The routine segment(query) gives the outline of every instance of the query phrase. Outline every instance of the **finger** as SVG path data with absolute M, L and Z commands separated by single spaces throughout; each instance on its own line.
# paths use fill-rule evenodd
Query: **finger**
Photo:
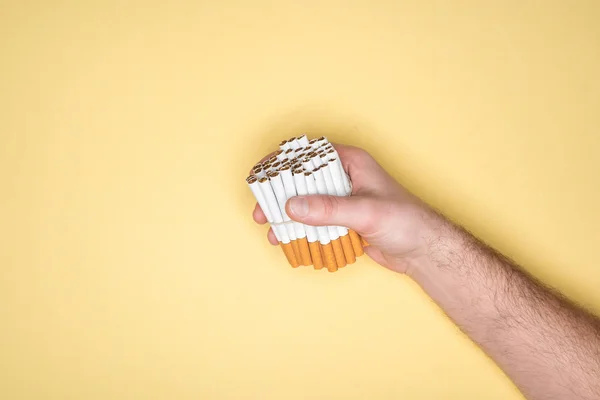
M 266 223 L 267 219 L 261 208 L 257 203 L 253 212 L 253 219 L 254 219 L 256 223 L 261 224 L 261 225 Z
M 368 152 L 361 148 L 349 145 L 337 144 L 333 144 L 334 148 L 338 153 L 343 166 L 345 170 L 349 173 L 352 169 L 360 167 L 365 163 L 366 159 L 372 159 Z
M 273 228 L 270 228 L 267 234 L 268 240 L 271 244 L 277 246 L 279 243 L 272 229 Z
M 353 184 L 353 194 L 363 194 L 361 195 L 376 194 L 383 195 L 395 193 L 399 186 L 393 177 L 366 151 L 360 148 L 352 146 L 335 144 L 334 146 L 338 152 L 343 167 L 350 177 Z
M 357 196 L 343 197 L 323 195 L 316 195 L 314 196 L 297 196 L 289 199 L 286 205 L 286 210 L 288 214 L 293 220 L 316 226 L 325 226 L 329 225 L 338 226 L 344 226 L 353 229 L 362 234 L 371 233 L 378 211 L 376 199 L 362 196 Z
M 373 176 L 381 174 L 383 170 L 370 154 L 366 151 L 357 147 L 346 145 L 335 144 L 334 146 L 340 158 L 343 168 L 350 177 L 353 183 L 353 194 L 367 194 L 376 191 L 377 186 L 373 181 Z

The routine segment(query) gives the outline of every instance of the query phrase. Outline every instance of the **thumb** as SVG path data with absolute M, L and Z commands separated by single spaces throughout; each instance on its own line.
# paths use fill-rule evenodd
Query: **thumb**
M 368 231 L 374 217 L 373 211 L 375 210 L 373 199 L 361 196 L 354 196 L 344 197 L 325 195 L 312 195 L 310 196 L 298 196 L 290 198 L 286 204 L 286 211 L 290 218 L 296 221 L 315 226 L 323 226 L 327 225 L 344 226 L 360 232 Z

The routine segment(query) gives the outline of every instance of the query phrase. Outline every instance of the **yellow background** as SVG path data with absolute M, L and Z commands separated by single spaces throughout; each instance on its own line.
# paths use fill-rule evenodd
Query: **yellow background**
M 25 2 L 0 0 L 0 395 L 1 399 L 517 399 L 522 397 L 501 371 L 461 334 L 408 278 L 387 271 L 365 258 L 336 274 L 288 267 L 280 250 L 267 244 L 265 230 L 251 221 L 253 198 L 244 181 L 248 168 L 280 140 L 303 132 L 365 147 L 404 184 L 548 282 L 594 310 L 600 311 L 600 271 L 598 267 L 600 172 L 600 7 L 596 1 L 529 2 L 517 1 L 359 1 L 269 2 L 265 1 Z

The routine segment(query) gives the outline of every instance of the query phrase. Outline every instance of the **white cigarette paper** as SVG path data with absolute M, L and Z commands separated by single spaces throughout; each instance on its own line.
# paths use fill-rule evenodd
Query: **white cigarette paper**
M 285 155 L 286 159 L 291 161 L 292 160 L 294 159 L 294 149 L 291 148 L 286 151 L 285 150 Z
M 299 141 L 300 146 L 305 147 L 309 145 L 309 141 L 306 134 L 302 134 L 298 139 L 298 143 Z
M 330 195 L 336 196 L 337 194 L 332 176 L 331 171 L 331 167 L 329 164 L 325 164 L 318 170 L 322 172 L 325 182 L 327 193 Z M 344 236 L 348 234 L 348 228 L 340 226 L 336 226 L 339 236 Z
M 271 185 L 272 188 L 283 219 L 284 225 L 287 231 L 288 235 L 291 240 L 295 240 L 297 239 L 293 225 L 290 223 L 291 219 L 287 214 L 285 210 L 286 196 L 285 191 L 281 177 L 279 173 L 275 173 L 269 176 Z
M 290 243 L 290 238 L 284 226 L 279 224 L 281 224 L 284 222 L 281 212 L 271 185 L 268 179 L 262 178 L 264 179 L 259 180 L 259 186 L 267 205 L 267 207 L 272 217 L 273 222 L 272 229 L 278 233 L 275 235 L 281 237 L 281 242 L 285 244 Z
M 319 145 L 319 147 L 322 147 L 329 143 L 326 137 L 323 136 L 319 138 L 317 142 Z
M 302 161 L 302 165 L 304 169 L 306 172 L 310 172 L 315 168 L 311 158 L 307 158 L 309 159 L 305 159 Z
M 323 172 L 320 168 L 313 172 L 317 188 L 318 194 L 325 195 L 329 194 L 326 186 L 324 177 Z M 327 226 L 328 233 L 331 240 L 335 240 L 339 238 L 339 234 L 337 228 L 334 226 Z
M 344 173 L 340 171 L 339 165 L 336 158 L 331 158 L 328 164 L 329 168 L 333 181 L 335 189 L 336 195 L 341 196 L 346 196 L 346 192 L 343 183 L 342 173 Z
M 274 222 L 272 214 L 270 210 L 267 202 L 259 186 L 258 180 L 255 180 L 251 183 L 249 183 L 249 186 L 256 199 L 268 222 L 271 224 Z M 280 236 L 279 231 L 275 229 L 272 229 L 278 241 L 281 242 L 282 240 Z
M 306 178 L 303 172 L 293 174 L 293 178 L 295 183 L 297 194 L 301 196 L 307 195 L 309 194 L 306 182 Z M 317 229 L 313 226 L 308 225 L 304 225 L 305 233 L 306 231 L 307 240 L 312 243 L 318 240 L 318 234 Z
M 314 177 L 314 173 L 304 173 L 305 177 L 307 189 L 309 195 L 314 195 L 319 194 L 317 189 L 316 182 Z M 330 239 L 327 227 L 318 226 L 316 227 L 318 235 L 319 241 L 322 245 L 330 244 Z
M 280 170 L 280 175 L 282 179 L 286 197 L 286 201 L 293 197 L 297 195 L 295 183 L 294 179 L 290 168 Z M 303 224 L 297 222 L 293 222 L 293 226 L 295 231 L 296 237 L 299 239 L 306 237 L 306 233 Z M 285 202 L 284 207 L 285 209 Z
M 297 139 L 298 138 L 291 138 L 288 141 L 289 144 L 291 149 L 295 150 L 302 146 L 300 144 Z
M 281 162 L 287 159 L 285 152 L 287 150 L 280 150 L 276 155 L 276 157 L 277 161 Z
M 329 160 L 333 160 L 337 165 L 342 179 L 342 183 L 344 187 L 345 196 L 351 195 L 352 189 L 348 176 L 343 168 L 339 155 L 335 149 L 328 151 L 327 155 Z
M 320 165 L 323 165 L 323 162 L 318 155 L 314 157 L 313 156 L 311 160 L 314 168 L 315 169 L 316 169 L 322 166 Z
M 279 146 L 281 150 L 285 152 L 286 151 L 290 148 L 290 145 L 287 140 L 285 140 L 281 142 Z

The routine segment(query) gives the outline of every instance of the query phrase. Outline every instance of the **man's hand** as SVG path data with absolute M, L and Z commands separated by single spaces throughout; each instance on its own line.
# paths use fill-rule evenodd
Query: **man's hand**
M 506 373 L 529 399 L 600 399 L 600 320 L 543 286 L 514 264 L 482 243 L 463 229 L 451 223 L 407 191 L 382 169 L 373 158 L 359 148 L 336 145 L 342 162 L 353 183 L 353 195 L 349 197 L 317 196 L 294 197 L 287 202 L 287 212 L 292 219 L 311 225 L 341 225 L 357 230 L 371 245 L 364 250 L 377 262 L 393 270 L 409 274 L 464 332 L 482 348 Z M 259 223 L 266 223 L 265 217 L 257 206 L 253 218 Z M 270 231 L 269 240 L 274 244 L 278 243 Z
M 419 200 L 399 184 L 364 150 L 351 146 L 335 145 L 345 169 L 349 175 L 353 186 L 352 197 L 342 197 L 321 195 L 296 197 L 289 200 L 286 206 L 289 217 L 296 221 L 315 226 L 344 226 L 356 231 L 368 241 L 370 245 L 364 251 L 379 264 L 399 272 L 409 272 L 419 264 L 419 259 L 426 255 L 427 240 L 432 231 L 433 225 L 438 216 Z M 268 221 L 257 204 L 252 217 L 262 225 Z M 273 246 L 278 244 L 273 232 L 269 230 L 268 237 Z

